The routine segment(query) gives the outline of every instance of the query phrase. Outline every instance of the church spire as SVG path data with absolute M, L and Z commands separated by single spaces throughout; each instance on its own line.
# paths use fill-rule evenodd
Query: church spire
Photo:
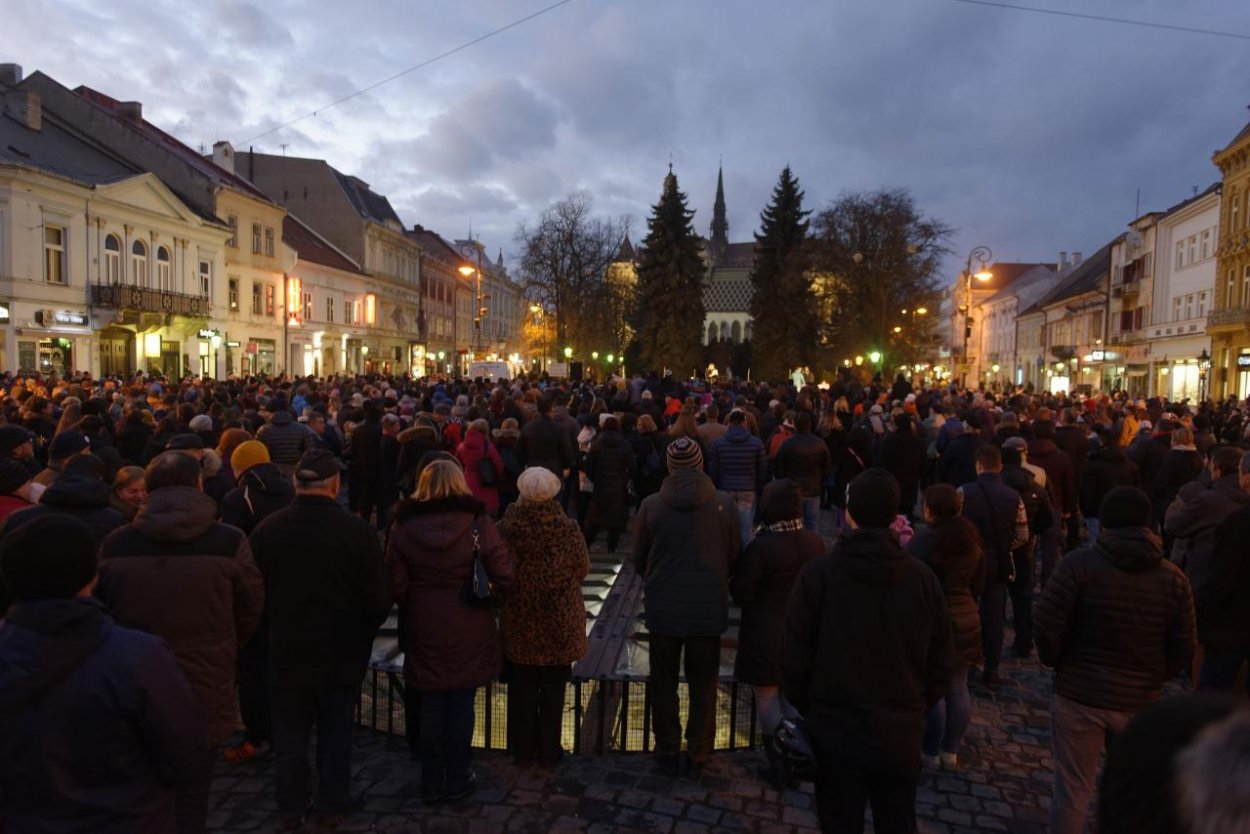
M 710 226 L 710 245 L 711 253 L 716 262 L 721 262 L 727 252 L 728 244 L 728 227 L 723 182 L 723 167 L 718 167 L 718 178 L 716 194 L 713 210 L 713 216 Z

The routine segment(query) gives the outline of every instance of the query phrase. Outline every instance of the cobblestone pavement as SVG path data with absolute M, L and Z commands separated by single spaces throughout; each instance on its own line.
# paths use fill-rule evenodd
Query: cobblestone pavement
M 378 831 L 399 834 L 473 834 L 562 831 L 605 832 L 758 832 L 762 834 L 804 834 L 818 830 L 810 785 L 778 795 L 754 777 L 763 757 L 755 751 L 714 754 L 698 783 L 655 776 L 649 754 L 567 757 L 554 771 L 518 770 L 504 753 L 474 753 L 480 787 L 472 800 L 458 807 L 425 808 L 419 798 L 419 768 L 410 758 L 402 740 L 364 729 L 358 735 L 353 764 L 353 791 L 363 794 L 363 808 L 339 826 L 339 831 Z M 1049 719 L 1051 676 L 1035 660 L 1003 659 L 1001 692 L 992 693 L 973 682 L 974 714 L 956 772 L 925 770 L 920 781 L 916 805 L 922 834 L 956 834 L 985 831 L 1045 834 L 1052 782 Z M 213 784 L 208 829 L 213 832 L 269 831 L 277 820 L 271 762 L 236 765 L 218 763 Z M 832 539 L 831 517 L 825 512 L 821 532 Z M 1013 636 L 1009 627 L 1004 645 L 1011 646 Z M 302 831 L 319 831 L 310 820 Z
M 816 830 L 810 786 L 779 795 L 755 779 L 754 772 L 762 758 L 756 752 L 715 753 L 699 782 L 662 780 L 653 774 L 649 755 L 623 754 L 605 757 L 569 757 L 553 771 L 517 770 L 503 753 L 478 753 L 475 762 L 480 787 L 472 801 L 455 808 L 426 809 L 419 800 L 419 773 L 401 740 L 364 730 L 359 734 L 354 759 L 354 790 L 364 794 L 364 807 L 340 826 L 339 830 L 442 834 L 567 831 L 602 832 L 759 832 L 763 834 L 802 834 Z M 999 831 L 1038 834 L 1045 832 L 1051 789 L 1048 713 L 1050 678 L 1034 661 L 1004 660 L 1002 692 L 993 694 L 974 685 L 974 717 L 957 772 L 925 771 L 916 800 L 922 832 Z M 222 762 L 215 768 L 209 829 L 214 832 L 268 831 L 276 819 L 271 762 L 230 765 Z M 317 830 L 308 822 L 303 831 Z

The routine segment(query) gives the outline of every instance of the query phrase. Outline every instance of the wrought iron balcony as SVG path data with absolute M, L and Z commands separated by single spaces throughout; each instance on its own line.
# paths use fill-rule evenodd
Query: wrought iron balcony
M 91 303 L 95 306 L 118 309 L 199 317 L 208 315 L 210 306 L 208 298 L 180 293 L 134 286 L 120 285 L 91 285 Z
M 1250 324 L 1250 308 L 1242 307 L 1232 307 L 1211 312 L 1207 320 L 1207 327 L 1213 327 L 1225 325 L 1239 325 Z

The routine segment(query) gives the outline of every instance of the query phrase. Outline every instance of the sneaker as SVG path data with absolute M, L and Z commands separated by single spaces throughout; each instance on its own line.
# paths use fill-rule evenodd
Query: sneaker
M 942 751 L 939 757 L 934 758 L 940 758 L 940 765 L 943 770 L 954 771 L 958 769 L 958 759 L 957 754 Z
M 445 802 L 455 805 L 470 799 L 476 793 L 477 787 L 477 781 L 475 773 L 470 771 L 466 778 L 454 785 L 449 785 L 446 790 L 444 797 Z
M 991 691 L 996 692 L 1001 689 L 1001 679 L 997 669 L 986 669 L 982 677 L 983 686 Z
M 922 765 L 932 769 L 940 769 L 941 765 L 941 760 L 939 755 L 922 754 Z
M 269 742 L 261 742 L 255 745 L 251 742 L 245 739 L 241 743 L 234 745 L 229 745 L 222 748 L 223 759 L 232 764 L 241 764 L 266 757 L 269 753 L 271 748 Z

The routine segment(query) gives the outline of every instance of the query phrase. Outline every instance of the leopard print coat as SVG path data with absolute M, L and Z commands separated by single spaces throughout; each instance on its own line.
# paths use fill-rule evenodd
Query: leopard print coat
M 535 502 L 522 500 L 509 506 L 498 527 L 513 556 L 516 564 L 515 583 L 504 604 L 501 621 L 501 633 L 506 658 L 513 663 L 528 665 L 567 665 L 580 659 L 587 652 L 586 616 L 580 583 L 589 571 L 589 555 L 583 536 L 576 522 L 569 518 L 555 501 Z

